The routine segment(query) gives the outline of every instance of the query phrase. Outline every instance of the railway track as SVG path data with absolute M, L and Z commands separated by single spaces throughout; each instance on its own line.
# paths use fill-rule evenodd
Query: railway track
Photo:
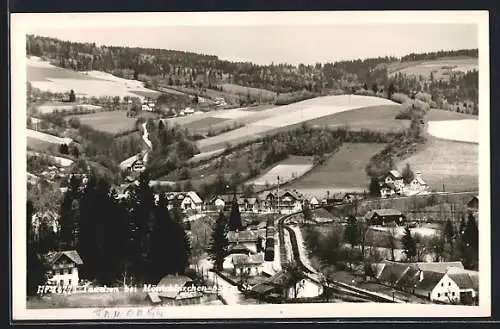
M 280 259 L 283 264 L 287 264 L 286 253 L 284 240 L 284 232 L 287 231 L 290 237 L 292 249 L 292 257 L 301 270 L 304 275 L 313 281 L 331 289 L 333 295 L 340 299 L 347 299 L 348 301 L 371 302 L 388 302 L 392 303 L 403 302 L 385 295 L 355 287 L 338 281 L 327 281 L 322 274 L 318 272 L 308 264 L 304 263 L 301 256 L 295 231 L 287 225 L 286 221 L 296 215 L 303 213 L 303 211 L 298 212 L 286 215 L 278 219 L 278 230 L 280 245 Z M 311 211 L 324 207 L 318 206 L 320 207 L 311 208 Z

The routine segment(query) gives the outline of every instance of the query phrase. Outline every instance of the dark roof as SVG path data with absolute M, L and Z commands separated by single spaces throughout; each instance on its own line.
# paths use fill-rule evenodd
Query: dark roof
M 52 252 L 45 255 L 45 259 L 49 265 L 52 265 L 58 261 L 63 255 L 70 259 L 73 262 L 78 265 L 84 264 L 78 253 L 76 250 L 67 250 L 69 251 L 64 251 Z
M 444 273 L 435 272 L 429 271 L 424 271 L 423 274 L 423 280 L 418 282 L 416 286 L 418 289 L 431 291 L 438 283 L 443 277 Z
M 398 179 L 402 178 L 401 173 L 400 175 L 399 171 L 395 170 L 390 170 L 392 171 L 389 171 L 388 175 L 389 175 L 397 179 Z
M 414 264 L 420 269 L 418 270 L 445 273 L 451 268 L 465 269 L 462 263 L 463 262 L 457 261 L 453 262 L 419 262 Z
M 396 283 L 400 286 L 406 286 L 404 287 L 414 286 L 418 283 L 419 279 L 419 270 L 414 266 L 408 266 L 407 270 L 404 273 L 399 279 Z
M 238 254 L 236 253 L 247 254 L 252 253 L 252 252 L 249 248 L 242 244 L 238 243 L 230 245 L 227 249 L 226 252 L 227 255 L 232 254 Z
M 264 258 L 262 254 L 254 254 L 250 255 L 234 255 L 232 259 L 232 261 L 235 266 L 256 265 L 261 264 L 264 262 Z
M 473 289 L 477 291 L 479 287 L 479 273 L 476 271 L 465 270 L 457 268 L 450 268 L 447 273 L 447 274 L 457 285 L 460 289 Z
M 256 242 L 257 240 L 259 235 L 253 230 L 244 230 L 239 232 L 233 231 L 229 231 L 227 235 L 228 240 L 230 243 L 245 242 Z
M 365 218 L 369 218 L 373 217 L 373 215 L 377 214 L 377 215 L 382 217 L 389 216 L 401 216 L 403 215 L 401 211 L 394 209 L 374 209 L 376 210 L 371 210 L 366 213 Z
M 192 282 L 192 279 L 186 276 L 182 275 L 167 275 L 162 278 L 158 284 L 158 286 L 164 286 L 168 287 L 170 286 L 183 287 L 186 283 L 191 282 Z
M 407 270 L 409 266 L 409 264 L 393 262 L 386 261 L 386 264 L 377 278 L 378 279 L 383 282 L 396 282 L 404 275 Z

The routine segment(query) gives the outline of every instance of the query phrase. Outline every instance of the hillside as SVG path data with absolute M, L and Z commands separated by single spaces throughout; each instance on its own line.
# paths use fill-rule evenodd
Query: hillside
M 303 176 L 290 183 L 286 188 L 292 188 L 302 192 L 324 198 L 328 190 L 331 193 L 360 191 L 367 190 L 369 182 L 369 178 L 365 171 L 365 167 L 372 156 L 384 148 L 386 144 L 374 143 L 345 143 L 338 151 L 326 159 L 324 163 L 317 166 Z
M 425 182 L 429 185 L 431 189 L 442 191 L 444 186 L 445 191 L 452 191 L 477 190 L 479 186 L 478 184 L 479 168 L 478 144 L 443 140 L 430 137 L 423 149 L 397 164 L 397 166 L 401 171 L 407 162 L 414 171 L 420 171 Z
M 342 95 L 340 96 L 330 96 L 320 97 L 292 104 L 260 111 L 256 112 L 242 111 L 235 112 L 239 117 L 237 122 L 244 122 L 245 126 L 241 128 L 233 130 L 223 134 L 198 141 L 198 146 L 201 152 L 214 151 L 225 147 L 228 142 L 233 145 L 261 137 L 273 133 L 304 122 L 342 112 L 370 106 L 381 105 L 396 104 L 386 99 L 376 97 L 353 95 Z

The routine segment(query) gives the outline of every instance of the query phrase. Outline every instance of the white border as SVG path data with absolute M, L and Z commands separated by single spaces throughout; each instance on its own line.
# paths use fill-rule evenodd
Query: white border
M 26 140 L 25 136 L 26 108 L 26 91 L 25 34 L 36 32 L 37 27 L 54 28 L 114 27 L 135 25 L 144 26 L 188 25 L 193 26 L 267 25 L 375 24 L 450 23 L 477 24 L 479 47 L 479 104 L 480 108 L 479 181 L 481 208 L 479 226 L 480 244 L 480 306 L 475 307 L 442 305 L 388 304 L 353 304 L 348 303 L 326 304 L 255 305 L 236 306 L 190 306 L 161 309 L 164 319 L 273 318 L 357 317 L 482 317 L 491 315 L 490 213 L 490 164 L 489 103 L 489 17 L 487 11 L 416 11 L 328 12 L 190 13 L 141 13 L 59 14 L 11 14 L 11 35 L 12 137 L 12 258 L 13 320 L 29 319 L 55 320 L 99 319 L 92 309 L 70 309 L 26 310 L 25 290 L 26 268 L 25 222 L 26 178 Z M 127 308 L 122 310 L 116 319 L 142 318 Z

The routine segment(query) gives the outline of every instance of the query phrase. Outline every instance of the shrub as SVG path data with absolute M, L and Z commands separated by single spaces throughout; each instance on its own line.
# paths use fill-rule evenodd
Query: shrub
M 418 100 L 424 102 L 428 104 L 430 104 L 432 100 L 432 96 L 430 94 L 422 92 L 420 92 L 415 95 L 415 100 Z
M 405 103 L 409 101 L 410 101 L 410 97 L 408 95 L 400 93 L 394 93 L 391 98 L 394 101 L 401 104 Z

